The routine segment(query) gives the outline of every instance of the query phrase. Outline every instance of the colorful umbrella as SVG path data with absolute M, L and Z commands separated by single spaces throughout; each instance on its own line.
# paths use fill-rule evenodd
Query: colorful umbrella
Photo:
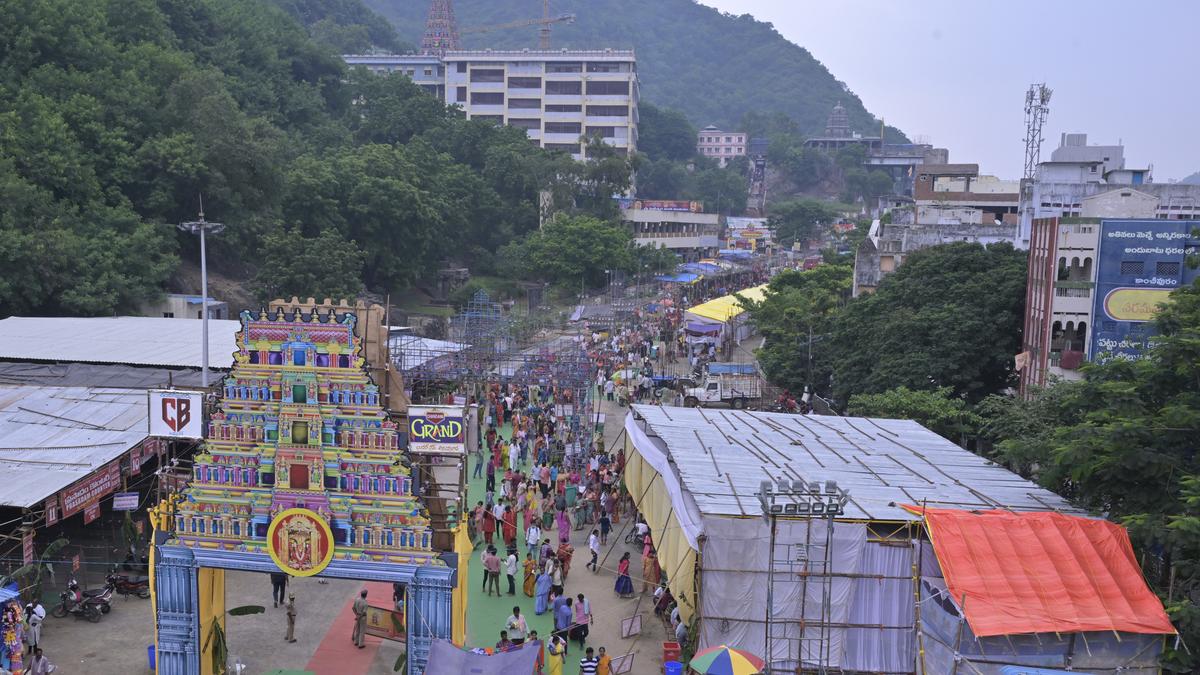
M 764 662 L 759 658 L 741 650 L 722 645 L 704 650 L 695 654 L 689 663 L 689 667 L 696 672 L 705 675 L 753 675 L 760 672 L 764 667 Z

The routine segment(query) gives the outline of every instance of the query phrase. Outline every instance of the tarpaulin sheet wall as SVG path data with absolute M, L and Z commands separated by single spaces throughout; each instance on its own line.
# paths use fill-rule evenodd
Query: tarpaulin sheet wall
M 664 451 L 639 428 L 631 414 L 625 418 L 626 444 L 625 483 L 640 512 L 645 516 L 652 533 L 660 566 L 667 573 L 670 590 L 678 602 L 682 619 L 689 623 L 695 611 L 695 567 L 701 529 L 700 514 L 693 500 L 684 493 Z M 638 561 L 634 559 L 630 572 L 636 576 Z
M 931 547 L 922 541 L 921 618 L 921 643 L 925 651 L 918 672 L 933 675 L 967 674 L 972 675 L 1007 675 L 1013 666 L 1061 670 L 1069 668 L 1076 673 L 1120 673 L 1124 675 L 1159 675 L 1158 659 L 1163 645 L 1163 636 L 1120 632 L 1048 633 L 977 637 L 962 619 L 959 604 L 951 598 Z M 956 669 L 956 655 L 962 657 Z
M 1154 634 L 1174 634 L 1174 629 L 1157 596 L 1146 586 L 1124 527 L 1107 521 L 1049 512 L 968 511 L 945 509 L 925 509 L 925 517 L 936 555 L 952 598 L 964 605 L 966 618 L 976 636 L 1055 632 L 1112 631 Z
M 643 432 L 631 416 L 626 416 L 626 484 L 656 536 L 660 560 L 685 621 L 691 621 L 696 578 L 694 571 L 699 537 L 703 535 L 699 648 L 731 643 L 758 655 L 766 655 L 766 597 L 770 552 L 768 524 L 759 517 L 737 518 L 701 515 L 692 499 L 683 490 L 664 450 Z M 828 666 L 871 672 L 913 672 L 913 626 L 912 548 L 869 542 L 866 524 L 838 522 L 835 526 L 829 565 L 831 601 L 822 621 L 839 626 L 824 629 L 830 640 L 829 655 L 810 653 L 804 658 L 811 663 L 822 659 Z M 801 644 L 815 646 L 822 629 L 810 624 L 807 635 L 801 634 L 800 618 L 813 622 L 822 618 L 823 584 L 811 581 L 807 589 L 784 573 L 777 573 L 774 589 L 775 617 L 794 622 L 783 630 L 796 640 L 778 642 L 774 647 L 776 661 L 787 661 L 789 646 L 795 655 Z M 811 535 L 806 520 L 779 519 L 776 534 L 777 544 L 812 542 L 805 556 L 824 565 L 827 521 L 813 520 Z
M 484 655 L 462 650 L 446 640 L 433 640 L 424 675 L 529 675 L 533 673 L 538 651 L 538 643 L 526 643 L 523 648 L 491 655 Z

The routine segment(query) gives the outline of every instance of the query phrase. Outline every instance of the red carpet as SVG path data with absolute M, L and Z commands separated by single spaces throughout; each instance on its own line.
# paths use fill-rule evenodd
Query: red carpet
M 353 602 L 358 596 L 357 592 L 347 603 L 331 625 L 321 643 L 306 666 L 306 669 L 318 674 L 333 673 L 348 675 L 367 673 L 376 657 L 382 639 L 367 634 L 364 641 L 366 646 L 362 649 L 356 648 L 351 640 L 354 625 Z M 375 605 L 384 604 L 391 605 L 392 587 L 390 583 L 374 582 L 366 582 L 363 587 L 368 590 L 368 601 Z

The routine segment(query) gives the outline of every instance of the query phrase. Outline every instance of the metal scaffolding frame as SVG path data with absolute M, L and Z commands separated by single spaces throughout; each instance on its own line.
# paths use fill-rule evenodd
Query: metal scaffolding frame
M 508 312 L 481 289 L 449 323 L 449 340 L 439 341 L 408 335 L 392 339 L 392 357 L 415 401 L 436 402 L 448 392 L 481 398 L 488 386 L 496 384 L 525 388 L 533 385 L 556 392 L 556 415 L 566 426 L 575 442 L 567 451 L 568 456 L 584 452 L 591 441 L 595 423 L 591 358 L 587 353 L 580 326 L 574 334 L 563 334 L 546 315 Z

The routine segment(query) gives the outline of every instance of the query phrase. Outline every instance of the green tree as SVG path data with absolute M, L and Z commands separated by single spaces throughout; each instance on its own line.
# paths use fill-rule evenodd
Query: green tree
M 832 332 L 835 396 L 844 403 L 854 394 L 877 393 L 901 386 L 920 391 L 949 386 L 954 397 L 966 397 L 971 404 L 1011 386 L 1014 380 L 1013 357 L 1020 349 L 1025 294 L 1026 254 L 1005 243 L 989 245 L 954 243 L 917 251 L 894 273 L 884 278 L 875 293 L 857 298 L 840 313 Z
M 1187 645 L 1200 644 L 1200 610 L 1188 595 L 1178 591 L 1200 584 L 1200 458 L 1195 451 L 1200 432 L 1200 282 L 1174 291 L 1153 322 L 1158 334 L 1138 361 L 1117 360 L 1086 366 L 1082 382 L 1052 385 L 1051 414 L 1032 425 L 1003 429 L 998 447 L 1001 459 L 1029 470 L 1039 482 L 1097 513 L 1103 513 L 1126 525 L 1142 560 L 1151 555 L 1164 563 L 1147 569 L 1149 580 L 1163 595 L 1168 584 L 1175 581 L 1174 601 L 1167 606 Z M 1194 672 L 1200 663 L 1196 655 L 1169 649 L 1164 664 L 1174 672 Z
M 697 138 L 697 131 L 681 112 L 658 107 L 643 101 L 638 107 L 638 149 L 649 157 L 656 160 L 686 161 L 696 156 Z
M 682 163 L 666 160 L 654 160 L 644 163 L 637 175 L 637 184 L 638 194 L 645 198 L 656 199 L 682 199 L 689 190 L 692 177 Z
M 625 227 L 589 216 L 573 216 L 558 214 L 541 229 L 530 234 L 524 240 L 512 242 L 504 247 L 500 253 L 506 271 L 514 277 L 552 282 L 567 288 L 576 288 L 580 283 L 594 288 L 606 281 L 606 270 L 633 270 L 633 234 Z
M 764 337 L 764 346 L 757 351 L 757 358 L 770 382 L 794 392 L 800 392 L 807 383 L 819 393 L 828 394 L 831 371 L 829 334 L 835 317 L 848 300 L 851 288 L 852 268 L 848 266 L 820 265 L 805 271 L 790 270 L 782 272 L 771 279 L 765 297 L 760 301 L 747 303 L 751 319 Z
M 772 230 L 776 239 L 783 245 L 788 246 L 797 241 L 803 242 L 814 238 L 819 232 L 820 225 L 830 224 L 837 216 L 837 212 L 832 206 L 819 200 L 807 198 L 780 202 L 771 205 L 767 224 Z
M 839 169 L 845 173 L 855 169 L 861 168 L 865 163 L 867 156 L 866 148 L 860 144 L 850 144 L 838 150 L 835 156 L 835 162 Z
M 362 275 L 365 256 L 357 247 L 354 241 L 344 239 L 334 230 L 327 230 L 313 237 L 306 237 L 299 233 L 282 229 L 265 236 L 263 242 L 263 263 L 259 268 L 254 284 L 257 297 L 264 302 L 275 298 L 306 297 L 354 300 L 363 290 Z
M 694 174 L 692 184 L 686 194 L 689 199 L 702 201 L 706 212 L 729 215 L 742 213 L 745 209 L 748 197 L 748 184 L 744 176 L 731 169 L 713 167 L 699 170 Z
M 943 387 L 932 390 L 912 390 L 902 386 L 882 392 L 871 394 L 858 394 L 851 396 L 846 413 L 853 416 L 901 419 L 912 419 L 947 439 L 964 446 L 968 436 L 977 432 L 982 420 L 976 413 L 969 409 L 966 400 L 953 396 L 950 387 Z

